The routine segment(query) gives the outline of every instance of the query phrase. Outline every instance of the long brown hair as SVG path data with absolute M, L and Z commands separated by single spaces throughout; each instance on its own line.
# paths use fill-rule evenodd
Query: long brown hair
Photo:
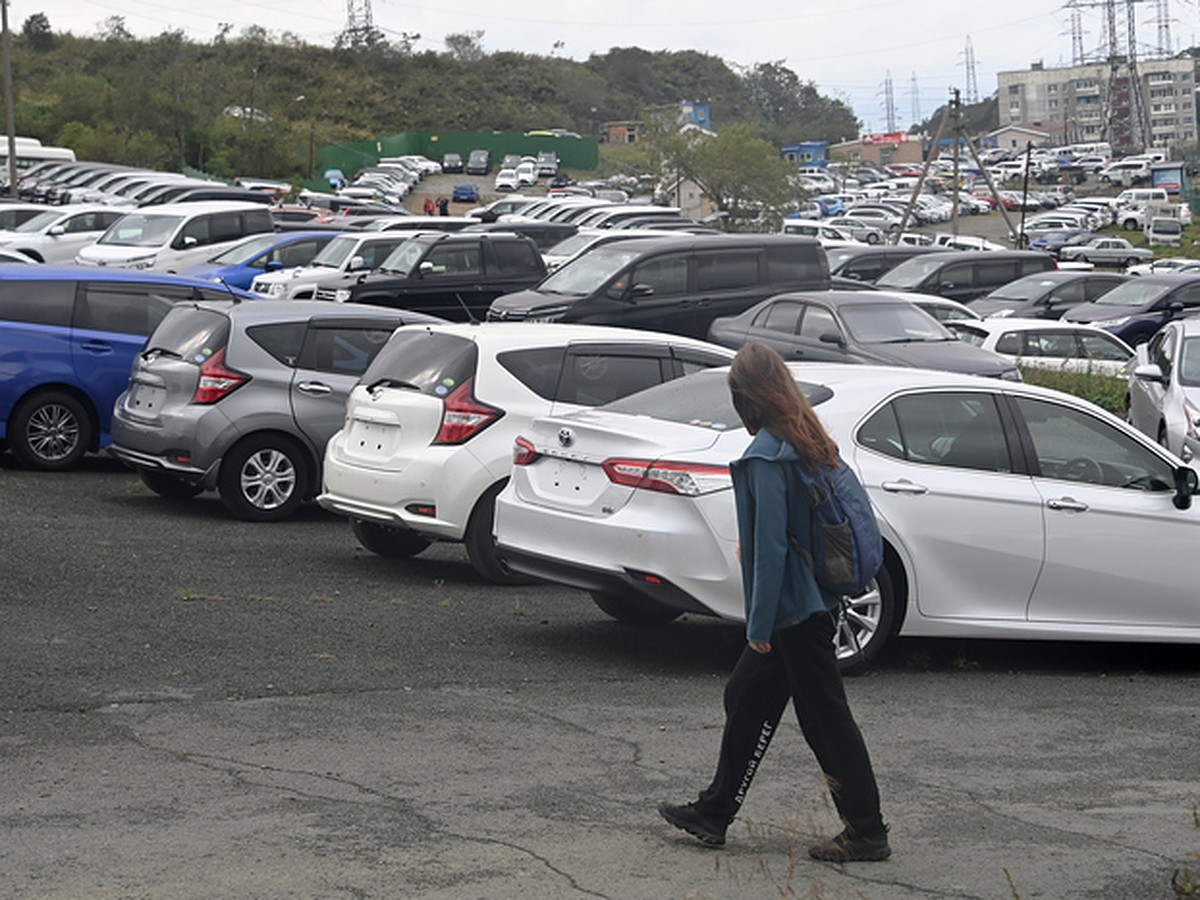
M 800 390 L 781 356 L 766 344 L 746 343 L 737 353 L 730 368 L 727 381 L 735 408 L 747 429 L 753 434 L 764 427 L 776 437 L 794 447 L 810 471 L 837 465 L 838 446 L 823 428 L 811 405 Z

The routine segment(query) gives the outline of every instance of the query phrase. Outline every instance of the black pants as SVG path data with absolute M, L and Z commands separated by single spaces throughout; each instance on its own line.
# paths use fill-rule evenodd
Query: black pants
M 724 700 L 726 719 L 717 771 L 712 784 L 700 795 L 698 807 L 705 815 L 719 821 L 733 820 L 779 723 L 790 697 L 804 736 L 827 779 L 838 813 L 853 833 L 875 836 L 884 832 L 877 786 L 865 742 L 850 710 L 836 661 L 833 639 L 835 624 L 832 615 L 821 614 L 772 635 L 772 652 L 762 655 L 746 646 L 725 687 Z

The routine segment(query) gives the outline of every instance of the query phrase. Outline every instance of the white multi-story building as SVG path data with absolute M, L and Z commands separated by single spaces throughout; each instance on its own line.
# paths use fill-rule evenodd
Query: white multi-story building
M 1117 152 L 1197 142 L 1196 61 L 1190 58 L 1139 60 L 1135 79 L 1124 61 L 1114 67 L 1107 62 L 1048 69 L 1038 62 L 1029 69 L 997 73 L 999 124 L 1061 123 L 1065 143 L 1110 142 Z

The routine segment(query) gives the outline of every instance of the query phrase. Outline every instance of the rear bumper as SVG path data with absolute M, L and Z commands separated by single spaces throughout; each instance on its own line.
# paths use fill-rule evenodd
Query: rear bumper
M 161 457 L 113 444 L 108 447 L 108 453 L 122 462 L 136 469 L 146 469 L 171 474 L 184 480 L 201 485 L 210 490 L 215 488 L 219 461 L 207 470 L 183 464 Z
M 681 588 L 653 574 L 620 569 L 615 570 L 593 568 L 500 545 L 498 552 L 503 564 L 513 571 L 590 592 L 616 594 L 626 597 L 644 598 L 648 601 L 682 611 L 716 617 L 715 612 L 701 603 Z

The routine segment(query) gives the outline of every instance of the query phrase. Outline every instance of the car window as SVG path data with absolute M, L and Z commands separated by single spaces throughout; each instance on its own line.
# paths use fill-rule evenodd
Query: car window
M 759 260 L 757 252 L 738 252 L 734 253 L 701 254 L 696 257 L 697 289 L 703 291 L 729 290 L 757 285 L 759 278 Z
M 819 341 L 822 335 L 831 332 L 841 337 L 841 330 L 831 311 L 824 307 L 806 304 L 799 332 L 800 337 L 814 341 Z
M 985 260 L 978 263 L 978 284 L 983 285 L 999 285 L 1008 283 L 1016 279 L 1022 274 L 1018 260 L 999 260 L 995 261 Z
M 970 286 L 973 282 L 973 266 L 969 263 L 959 263 L 945 266 L 937 277 L 937 283 L 942 285 L 961 286 Z
M 565 402 L 591 406 L 597 406 L 629 395 L 650 386 L 659 384 L 668 379 L 670 373 L 664 370 L 665 358 L 661 356 L 643 356 L 619 354 L 569 352 L 566 357 L 562 380 L 557 399 Z
M 493 252 L 500 273 L 536 273 L 541 270 L 538 254 L 534 247 L 525 242 L 511 241 L 498 241 L 491 244 Z
M 630 280 L 631 285 L 647 285 L 653 288 L 656 297 L 678 295 L 687 291 L 687 257 L 680 255 L 654 258 L 635 267 Z
M 1031 331 L 1025 333 L 1025 355 L 1064 359 L 1078 356 L 1079 353 L 1074 334 L 1067 332 L 1039 332 Z
M 1178 376 L 1181 384 L 1191 386 L 1200 385 L 1200 338 L 1191 337 L 1184 339 L 1180 355 L 1180 368 Z
M 731 362 L 731 358 L 720 354 L 687 348 L 673 347 L 672 354 L 681 367 L 683 375 L 689 375 L 710 367 L 727 365 Z
M 1017 331 L 1003 333 L 997 340 L 995 344 L 995 352 L 1012 356 L 1019 356 L 1025 354 L 1025 347 L 1022 333 Z
M 531 391 L 546 400 L 555 400 L 563 365 L 565 347 L 545 347 L 501 352 L 497 356 L 497 362 Z
M 361 380 L 368 387 L 378 382 L 393 383 L 428 394 L 443 397 L 475 373 L 479 352 L 475 342 L 458 336 L 427 331 L 423 329 L 408 330 L 401 327 L 395 332 L 364 373 Z
M 76 283 L 72 281 L 39 281 L 0 281 L 0 320 L 41 325 L 68 327 L 71 322 L 76 292 Z
M 1160 491 L 1172 490 L 1174 482 L 1171 466 L 1151 450 L 1097 417 L 1073 408 L 1049 401 L 1020 397 L 1015 400 L 1031 439 L 1039 473 L 1042 477 L 1115 487 Z
M 1085 293 L 1085 282 L 1077 281 L 1060 286 L 1050 293 L 1047 299 L 1047 304 L 1077 304 L 1084 301 Z
M 374 323 L 361 326 L 342 324 L 332 327 L 316 323 L 309 328 L 299 362 L 303 368 L 316 371 L 358 376 L 363 373 L 392 335 L 394 329 Z
M 791 335 L 797 333 L 800 316 L 804 308 L 803 304 L 781 301 L 768 304 L 765 308 L 758 313 L 754 323 L 756 327 Z
M 308 325 L 302 321 L 296 322 L 283 322 L 250 326 L 246 328 L 247 336 L 277 360 L 287 366 L 292 366 L 300 355 Z
M 1083 352 L 1082 355 L 1090 359 L 1120 361 L 1127 361 L 1131 356 L 1130 351 L 1114 338 L 1106 334 L 1082 334 L 1077 336 Z
M 433 277 L 451 277 L 482 274 L 482 257 L 480 244 L 475 243 L 461 243 L 433 247 L 420 264 L 431 263 L 433 267 L 429 275 Z
M 322 243 L 321 239 L 296 241 L 274 249 L 255 260 L 252 264 L 254 268 L 264 269 L 268 263 L 276 262 L 287 268 L 304 265 L 312 259 L 316 250 Z
M 1200 307 L 1200 282 L 1186 287 L 1173 293 L 1167 298 L 1156 305 L 1156 308 L 1165 309 L 1172 304 L 1177 302 L 1182 304 L 1186 308 L 1191 308 Z
M 1008 473 L 1011 469 L 1006 440 L 994 397 L 989 393 L 932 392 L 899 397 L 875 413 L 860 429 L 858 439 L 861 445 L 893 457 L 915 463 Z
M 74 327 L 114 333 L 149 336 L 176 303 L 194 299 L 192 289 L 162 285 L 126 285 L 115 283 L 92 283 L 80 285 Z

